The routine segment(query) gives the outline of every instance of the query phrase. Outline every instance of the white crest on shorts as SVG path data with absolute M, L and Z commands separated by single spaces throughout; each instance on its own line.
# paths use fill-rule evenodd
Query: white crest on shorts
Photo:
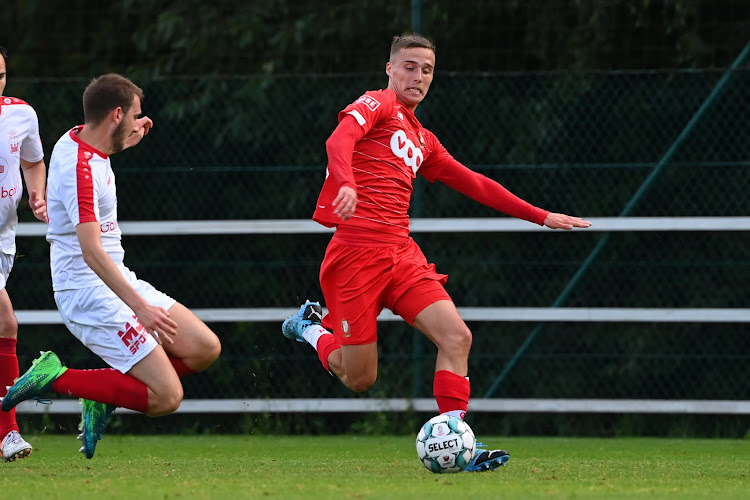
M 350 337 L 351 335 L 348 322 L 346 319 L 342 319 L 342 329 L 345 337 Z

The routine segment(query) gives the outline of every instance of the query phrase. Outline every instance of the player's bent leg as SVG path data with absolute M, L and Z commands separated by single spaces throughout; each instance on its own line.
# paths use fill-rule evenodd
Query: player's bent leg
M 377 378 L 378 352 L 377 347 L 377 342 L 361 345 L 345 345 L 330 354 L 328 359 L 330 368 L 333 373 L 337 375 L 344 385 L 355 392 L 363 392 L 369 389 L 375 382 Z
M 437 346 L 438 350 L 436 365 L 436 371 L 447 370 L 457 374 L 464 375 L 468 374 L 468 357 L 472 341 L 471 332 L 459 314 L 453 302 L 449 300 L 439 300 L 424 308 L 415 318 L 413 325 L 426 336 Z
M 18 326 L 16 317 L 13 310 L 12 303 L 6 289 L 2 288 L 0 291 L 0 338 L 17 338 L 17 330 Z
M 147 386 L 148 390 L 148 405 L 146 414 L 150 416 L 161 416 L 173 413 L 178 409 L 184 395 L 181 383 L 167 356 L 166 352 L 159 346 L 132 367 L 127 373 Z
M 221 344 L 216 334 L 201 320 L 191 311 L 183 305 L 178 302 L 169 309 L 170 317 L 178 324 L 177 335 L 173 337 L 174 343 L 164 342 L 163 347 L 169 355 L 179 358 L 190 369 L 196 372 L 204 370 L 210 366 L 218 357 L 221 351 Z

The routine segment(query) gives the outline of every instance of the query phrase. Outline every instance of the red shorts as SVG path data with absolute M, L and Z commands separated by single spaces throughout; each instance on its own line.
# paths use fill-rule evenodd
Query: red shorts
M 388 308 L 411 325 L 418 314 L 427 306 L 440 300 L 451 300 L 443 286 L 447 280 L 447 275 L 436 273 L 434 264 L 429 264 L 418 245 L 410 237 L 405 243 L 379 247 L 365 247 L 348 245 L 337 242 L 334 238 L 329 244 L 320 270 L 320 282 L 329 313 L 323 319 L 323 326 L 334 333 L 337 342 L 343 345 L 362 345 L 377 342 L 377 318 L 384 308 Z

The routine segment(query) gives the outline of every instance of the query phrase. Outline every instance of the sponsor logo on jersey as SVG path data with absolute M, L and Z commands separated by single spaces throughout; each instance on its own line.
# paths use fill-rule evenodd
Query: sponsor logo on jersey
M 395 155 L 403 160 L 405 164 L 411 168 L 415 174 L 416 174 L 423 160 L 423 154 L 421 149 L 419 148 L 408 138 L 403 130 L 397 130 L 392 136 L 390 142 L 391 150 Z
M 105 222 L 100 224 L 102 234 L 103 233 L 107 233 L 111 231 L 113 231 L 118 228 L 118 224 L 117 221 L 111 221 L 109 222 Z
M 7 198 L 11 198 L 16 195 L 18 191 L 18 187 L 11 187 L 10 189 L 6 189 L 5 187 L 0 186 L 0 198 L 4 199 Z
M 355 104 L 361 103 L 366 105 L 371 111 L 375 111 L 380 105 L 379 101 L 372 97 L 368 95 L 363 95 L 355 101 Z

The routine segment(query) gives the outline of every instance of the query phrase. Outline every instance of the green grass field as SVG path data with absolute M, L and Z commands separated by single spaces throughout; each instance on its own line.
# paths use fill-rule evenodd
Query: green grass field
M 200 499 L 271 498 L 361 499 L 376 498 L 559 498 L 750 498 L 750 440 L 700 440 L 621 438 L 492 438 L 485 442 L 500 442 L 512 453 L 509 465 L 492 473 L 431 474 L 419 464 L 411 437 L 301 436 L 105 436 L 91 461 L 77 453 L 79 442 L 71 435 L 33 435 L 25 437 L 36 447 L 32 456 L 20 462 L 1 464 L 0 484 L 5 498 L 67 498 Z

